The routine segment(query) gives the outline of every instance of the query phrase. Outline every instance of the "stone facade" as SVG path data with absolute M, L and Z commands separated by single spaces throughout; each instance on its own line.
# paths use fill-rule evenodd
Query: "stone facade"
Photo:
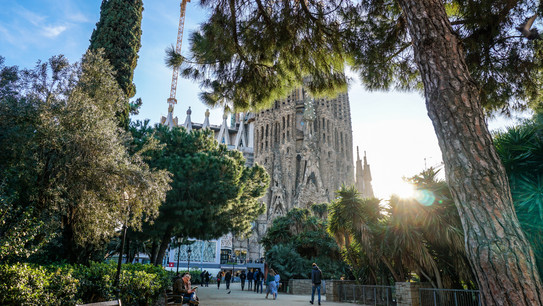
M 341 93 L 334 99 L 314 98 L 303 88 L 298 88 L 284 99 L 276 101 L 270 109 L 254 114 L 237 114 L 233 116 L 229 127 L 227 123 L 227 116 L 223 116 L 223 123 L 219 126 L 210 125 L 208 111 L 203 124 L 192 123 L 190 107 L 183 126 L 188 129 L 208 128 L 214 131 L 214 137 L 220 143 L 227 145 L 229 149 L 236 149 L 242 151 L 247 160 L 247 164 L 251 165 L 256 162 L 265 167 L 271 178 L 269 190 L 261 200 L 268 210 L 254 223 L 252 234 L 248 237 L 234 237 L 231 251 L 242 254 L 245 259 L 253 261 L 258 260 L 264 256 L 264 251 L 259 242 L 274 219 L 285 214 L 293 208 L 310 208 L 312 204 L 328 203 L 335 198 L 335 191 L 343 184 L 350 185 L 354 184 L 353 148 L 350 106 L 347 92 Z M 173 125 L 177 123 L 177 118 L 170 120 L 163 118 L 165 124 L 169 122 Z
M 344 183 L 349 185 L 354 183 L 352 131 L 349 99 L 347 92 L 339 94 L 335 99 L 313 99 L 304 88 L 298 88 L 287 97 L 274 103 L 273 107 L 255 114 L 254 131 L 254 161 L 266 168 L 271 178 L 269 190 L 262 199 L 267 208 L 266 213 L 259 218 L 254 227 L 253 235 L 242 244 L 247 247 L 250 257 L 263 256 L 264 251 L 258 242 L 276 217 L 284 215 L 293 208 L 308 208 L 313 204 L 327 203 L 335 198 L 335 191 Z
M 352 145 L 352 131 L 348 93 L 339 94 L 336 99 L 313 99 L 302 87 L 291 93 L 287 98 L 276 102 L 272 108 L 256 114 L 255 121 L 255 161 L 264 166 L 270 174 L 271 179 L 270 188 L 262 200 L 268 206 L 264 218 L 269 226 L 275 217 L 281 216 L 294 207 L 308 208 L 312 205 L 331 201 L 335 197 L 334 193 L 343 183 L 352 184 L 354 180 Z

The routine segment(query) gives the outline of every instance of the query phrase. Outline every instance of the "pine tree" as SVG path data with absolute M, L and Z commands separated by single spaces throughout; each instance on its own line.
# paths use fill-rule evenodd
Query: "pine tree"
M 183 75 L 199 80 L 208 91 L 202 95 L 202 101 L 215 105 L 225 98 L 239 108 L 257 109 L 270 106 L 273 101 L 301 83 L 304 76 L 312 75 L 307 87 L 316 94 L 323 94 L 345 86 L 344 66 L 347 61 L 359 72 L 365 84 L 372 89 L 387 89 L 391 87 L 423 90 L 429 116 L 432 121 L 443 156 L 448 184 L 460 214 L 466 238 L 466 251 L 482 294 L 483 305 L 543 305 L 543 289 L 530 245 L 523 234 L 513 208 L 512 198 L 505 171 L 493 145 L 486 121 L 484 109 L 509 109 L 529 103 L 538 104 L 541 91 L 540 78 L 541 65 L 539 43 L 528 43 L 514 28 L 540 9 L 536 0 L 513 0 L 449 1 L 436 0 L 288 1 L 232 1 L 225 4 L 221 1 L 204 1 L 204 5 L 211 7 L 212 13 L 201 29 L 191 36 L 193 57 L 182 70 Z
M 96 27 L 91 36 L 89 49 L 93 50 L 103 48 L 105 56 L 110 62 L 117 74 L 116 79 L 119 85 L 128 98 L 134 97 L 136 90 L 135 84 L 132 83 L 133 79 L 134 70 L 137 64 L 139 50 L 141 46 L 141 36 L 142 34 L 141 25 L 143 6 L 142 0 L 102 0 L 100 19 Z M 120 121 L 120 126 L 128 129 L 130 106 L 128 101 L 123 109 L 117 115 Z
M 195 238 L 204 240 L 217 238 L 229 232 L 239 235 L 248 234 L 252 228 L 251 223 L 265 211 L 265 207 L 258 201 L 265 193 L 269 184 L 269 176 L 264 168 L 258 164 L 248 168 L 242 153 L 236 150 L 228 150 L 225 145 L 220 145 L 210 136 L 211 130 L 193 130 L 189 132 L 182 128 L 169 128 L 160 124 L 152 130 L 144 124 L 134 124 L 130 129 L 137 140 L 155 136 L 165 147 L 159 152 L 154 153 L 149 160 L 150 167 L 167 170 L 172 174 L 171 190 L 168 192 L 165 203 L 160 207 L 159 215 L 153 224 L 146 224 L 145 232 L 151 234 L 155 245 L 153 255 L 155 264 L 160 264 L 172 237 Z

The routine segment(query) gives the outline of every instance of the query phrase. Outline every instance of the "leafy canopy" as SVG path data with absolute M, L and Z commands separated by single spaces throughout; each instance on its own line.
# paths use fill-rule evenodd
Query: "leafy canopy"
M 193 130 L 188 132 L 183 128 L 170 128 L 161 125 L 151 128 L 140 122 L 133 126 L 132 132 L 141 135 L 137 138 L 154 137 L 164 145 L 163 149 L 148 156 L 148 162 L 151 167 L 166 170 L 172 173 L 172 189 L 168 192 L 165 204 L 161 206 L 159 216 L 154 224 L 150 226 L 150 230 L 155 231 L 158 237 L 170 239 L 172 235 L 180 237 L 207 239 L 217 238 L 229 232 L 243 235 L 250 231 L 252 222 L 266 209 L 258 200 L 265 192 L 269 183 L 269 177 L 264 168 L 258 165 L 247 167 L 242 153 L 236 150 L 228 150 L 225 145 L 220 145 L 212 138 L 210 130 Z
M 1 68 L 12 80 L 2 83 L 0 110 L 0 138 L 5 146 L 1 152 L 0 173 L 7 193 L 10 197 L 9 208 L 10 212 L 31 211 L 35 219 L 46 220 L 49 229 L 62 229 L 54 233 L 61 236 L 64 253 L 56 251 L 56 255 L 64 256 L 71 261 L 85 260 L 75 253 L 86 252 L 86 246 L 100 244 L 115 234 L 115 229 L 121 224 L 136 228 L 140 227 L 142 220 L 156 217 L 160 203 L 164 200 L 169 180 L 167 171 L 150 169 L 143 161 L 140 152 L 130 152 L 126 145 L 130 140 L 129 135 L 117 127 L 115 115 L 127 100 L 114 78 L 115 74 L 101 52 L 93 53 L 89 51 L 80 64 L 70 65 L 63 56 L 55 56 L 45 63 L 39 62 L 34 69 L 20 71 L 16 68 Z M 52 232 L 44 232 L 35 243 L 38 243 Z
M 397 1 L 379 0 L 348 1 L 338 0 L 324 1 L 222 1 L 202 0 L 201 5 L 208 7 L 211 13 L 207 21 L 202 24 L 199 30 L 191 35 L 191 55 L 184 61 L 182 74 L 200 82 L 205 91 L 200 98 L 207 104 L 231 103 L 238 109 L 259 109 L 269 107 L 274 100 L 286 96 L 290 89 L 305 82 L 312 93 L 319 95 L 345 89 L 347 80 L 343 72 L 347 63 L 357 72 L 368 89 L 379 90 L 394 88 L 402 90 L 422 90 L 422 84 L 415 63 L 410 36 L 407 31 L 407 24 Z M 488 111 L 500 110 L 507 113 L 512 109 L 523 109 L 528 104 L 534 108 L 541 107 L 541 43 L 524 39 L 515 28 L 536 12 L 541 16 L 536 0 L 487 0 L 479 1 L 447 0 L 446 7 L 454 30 L 460 39 L 465 50 L 467 66 L 481 90 L 482 103 Z

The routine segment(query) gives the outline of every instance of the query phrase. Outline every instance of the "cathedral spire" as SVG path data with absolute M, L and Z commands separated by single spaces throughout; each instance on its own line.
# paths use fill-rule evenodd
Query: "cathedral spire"
M 367 162 L 366 151 L 364 151 L 363 164 L 360 158 L 359 153 L 359 148 L 357 145 L 357 150 L 356 173 L 356 180 L 355 185 L 358 191 L 363 198 L 370 198 L 374 197 L 374 194 L 371 182 L 372 180 L 370 166 Z
M 183 126 L 187 131 L 191 131 L 192 129 L 191 113 L 192 113 L 190 105 L 189 108 L 186 113 L 187 115 L 185 122 L 183 125 Z
M 220 130 L 217 136 L 217 141 L 221 144 L 230 145 L 229 132 L 227 121 L 228 116 L 226 110 L 225 111 L 223 115 L 223 122 L 220 128 Z

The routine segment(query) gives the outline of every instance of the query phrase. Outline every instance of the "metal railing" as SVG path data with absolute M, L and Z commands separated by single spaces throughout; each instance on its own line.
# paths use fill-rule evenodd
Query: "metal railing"
M 356 303 L 364 305 L 392 306 L 396 305 L 395 288 L 396 287 L 392 286 L 364 285 L 342 285 L 340 291 L 339 295 L 342 302 L 347 302 Z
M 475 290 L 464 290 L 444 289 L 426 288 L 422 288 L 419 290 L 421 306 L 480 306 L 481 304 L 479 291 Z

